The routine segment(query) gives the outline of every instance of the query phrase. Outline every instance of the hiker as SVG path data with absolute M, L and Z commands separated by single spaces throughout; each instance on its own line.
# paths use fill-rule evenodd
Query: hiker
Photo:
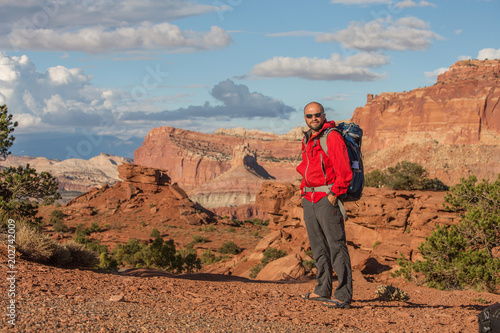
M 323 305 L 334 308 L 350 308 L 353 293 L 351 267 L 346 240 L 343 215 L 340 210 L 337 197 L 346 192 L 353 174 L 350 165 L 346 146 L 340 134 L 334 131 L 329 132 L 326 140 L 328 155 L 322 150 L 319 139 L 328 128 L 336 128 L 335 121 L 327 121 L 323 106 L 315 102 L 310 102 L 304 109 L 304 118 L 309 130 L 304 133 L 304 138 L 302 142 L 302 161 L 296 169 L 303 177 L 301 184 L 303 212 L 309 240 L 317 269 L 317 285 L 313 291 L 299 297 L 308 300 L 322 301 Z M 338 276 L 338 285 L 332 297 L 332 268 Z

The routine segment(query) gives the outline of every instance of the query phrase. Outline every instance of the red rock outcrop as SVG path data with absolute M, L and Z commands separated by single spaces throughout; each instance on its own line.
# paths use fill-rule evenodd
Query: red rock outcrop
M 383 93 L 377 96 L 368 95 L 366 106 L 357 108 L 354 112 L 352 119 L 364 129 L 363 146 L 368 171 L 375 169 L 383 169 L 401 161 L 409 161 L 421 164 L 428 170 L 431 177 L 437 177 L 446 183 L 452 185 L 457 183 L 461 177 L 466 177 L 472 173 L 481 178 L 494 179 L 500 172 L 500 60 L 466 60 L 455 63 L 447 72 L 439 75 L 436 85 L 401 93 Z
M 72 200 L 65 205 L 64 211 L 69 219 L 95 215 L 99 213 L 108 216 L 107 220 L 113 223 L 112 229 L 123 227 L 122 221 L 129 227 L 134 227 L 125 222 L 130 218 L 139 214 L 143 214 L 143 224 L 150 223 L 157 225 L 174 224 L 202 225 L 215 222 L 213 218 L 213 213 L 192 202 L 184 191 L 176 184 L 171 184 L 170 179 L 164 170 L 160 170 L 129 164 L 123 164 L 118 167 L 119 176 L 124 180 L 117 183 L 111 187 L 106 185 L 98 189 L 96 188 Z
M 378 150 L 387 148 L 394 145 L 405 145 L 435 140 L 442 144 L 456 144 L 460 145 L 485 144 L 499 145 L 500 139 L 500 60 L 467 60 L 458 62 L 451 66 L 449 70 L 439 76 L 436 84 L 432 86 L 401 93 L 382 93 L 374 98 L 370 94 L 366 106 L 357 108 L 354 112 L 352 120 L 360 125 L 364 131 L 363 146 L 364 151 Z
M 396 191 L 385 189 L 366 188 L 361 201 L 345 203 L 349 218 L 345 225 L 352 266 L 364 274 L 377 274 L 390 269 L 396 265 L 401 253 L 410 259 L 419 258 L 418 246 L 436 225 L 450 225 L 458 222 L 456 214 L 443 210 L 444 192 L 416 191 Z M 267 268 L 256 277 L 264 280 L 281 279 L 288 274 L 290 279 L 306 272 L 298 269 L 295 258 L 308 259 L 306 252 L 310 247 L 303 219 L 299 186 L 287 183 L 265 182 L 257 196 L 256 205 L 262 211 L 267 212 L 270 219 L 269 227 L 272 231 L 253 248 L 241 254 L 239 260 L 247 258 L 250 263 L 258 264 L 264 251 L 271 247 L 287 251 L 287 259 L 282 259 L 289 265 L 279 270 Z M 235 275 L 247 276 L 249 267 L 236 265 L 232 270 Z

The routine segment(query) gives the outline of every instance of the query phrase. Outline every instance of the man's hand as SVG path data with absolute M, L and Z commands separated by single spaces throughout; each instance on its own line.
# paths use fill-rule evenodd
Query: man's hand
M 331 194 L 328 195 L 328 200 L 330 201 L 333 206 L 335 206 L 337 203 L 337 197 L 335 195 Z

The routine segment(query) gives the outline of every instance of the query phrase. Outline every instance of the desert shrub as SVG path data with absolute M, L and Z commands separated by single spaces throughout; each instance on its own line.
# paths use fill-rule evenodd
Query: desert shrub
M 222 244 L 222 245 L 218 250 L 219 253 L 224 254 L 231 254 L 235 255 L 241 253 L 242 251 L 243 250 L 232 241 L 230 241 Z
M 102 254 L 101 252 L 99 259 L 99 263 L 98 268 L 104 270 L 116 270 L 118 265 L 117 261 L 111 256 L 107 255 L 109 254 L 104 252 Z
M 396 164 L 396 166 L 387 168 L 385 171 L 375 170 L 365 175 L 365 182 L 366 186 L 373 187 L 385 187 L 396 190 L 434 190 L 439 191 L 448 189 L 448 187 L 436 178 L 433 179 L 427 178 L 428 172 L 420 164 L 404 161 Z
M 55 242 L 48 236 L 41 233 L 37 230 L 26 223 L 22 223 L 21 221 L 17 221 L 16 229 L 16 250 L 27 256 L 31 260 L 38 262 L 48 263 L 54 252 Z
M 160 237 L 161 235 L 158 229 L 154 228 L 151 233 L 150 236 L 150 237 L 155 238 Z
M 69 241 L 64 245 L 69 251 L 72 259 L 70 264 L 80 267 L 91 267 L 95 266 L 98 262 L 97 256 L 94 251 L 92 251 L 82 244 L 77 243 L 73 241 Z
M 177 271 L 180 272 L 185 272 L 190 273 L 196 270 L 196 271 L 200 269 L 201 269 L 201 261 L 197 256 L 196 251 L 192 249 L 185 248 L 180 250 L 179 249 L 177 256 L 179 257 L 180 263 L 178 264 Z
M 54 219 L 55 220 L 63 220 L 65 216 L 65 214 L 60 209 L 56 209 L 52 211 L 50 215 L 50 220 Z
M 256 226 L 268 226 L 269 224 L 269 220 L 262 221 L 264 220 L 257 218 L 256 218 L 249 220 L 245 220 L 245 222 L 248 222 Z
M 201 262 L 204 264 L 209 265 L 216 262 L 216 255 L 209 249 L 205 249 L 201 254 Z
M 408 301 L 410 298 L 408 294 L 400 289 L 392 286 L 393 285 L 380 285 L 375 292 L 375 293 L 380 300 L 385 301 Z
M 288 254 L 285 250 L 279 250 L 275 248 L 269 248 L 264 251 L 263 256 L 260 263 L 254 266 L 250 269 L 250 274 L 249 274 L 251 278 L 255 278 L 262 269 L 270 262 L 285 256 Z
M 401 267 L 395 274 L 410 279 L 418 279 L 419 274 L 424 276 L 424 281 L 428 286 L 440 289 L 458 289 L 470 287 L 480 290 L 495 291 L 497 286 L 500 282 L 500 258 L 493 256 L 492 250 L 500 245 L 500 174 L 497 180 L 491 183 L 484 180 L 478 184 L 475 175 L 463 180 L 458 185 L 451 187 L 444 199 L 448 204 L 445 208 L 458 213 L 461 219 L 457 225 L 445 226 L 437 226 L 418 248 L 423 257 L 423 261 L 411 262 L 402 256 L 398 261 Z
M 381 171 L 377 169 L 365 175 L 365 185 L 369 187 L 373 187 L 380 188 L 386 186 L 387 184 L 385 177 L 385 174 Z
M 263 254 L 264 254 L 263 259 L 262 257 L 261 262 L 264 266 L 266 265 L 270 262 L 285 256 L 287 255 L 287 251 L 283 250 L 279 250 L 271 247 L 271 248 L 266 249 Z
M 204 232 L 216 232 L 217 230 L 217 228 L 211 225 L 207 226 L 206 225 L 203 229 Z
M 96 255 L 92 252 L 86 249 L 83 245 L 75 243 L 71 241 L 63 245 L 52 239 L 24 221 L 17 221 L 16 244 L 17 250 L 22 253 L 30 260 L 42 263 L 63 267 L 69 265 L 79 267 L 91 267 L 96 264 L 97 260 Z
M 63 221 L 58 219 L 59 220 L 54 221 L 50 221 L 52 222 L 54 231 L 59 232 L 68 232 L 69 230 L 68 226 L 64 224 L 64 222 Z
M 88 235 L 89 234 L 102 231 L 101 230 L 101 226 L 95 221 L 93 221 L 87 230 Z
M 141 243 L 134 239 L 129 239 L 128 244 L 120 244 L 115 247 L 112 254 L 117 263 L 121 265 L 125 263 L 137 267 L 154 267 L 177 273 L 188 272 L 201 268 L 201 262 L 194 251 L 187 249 L 177 251 L 173 240 L 164 241 L 161 237 L 157 237 L 150 246 Z
M 303 260 L 302 263 L 304 267 L 305 267 L 308 272 L 310 272 L 315 266 L 315 260 Z
M 253 279 L 257 276 L 264 266 L 260 263 L 251 268 L 249 272 L 249 277 Z

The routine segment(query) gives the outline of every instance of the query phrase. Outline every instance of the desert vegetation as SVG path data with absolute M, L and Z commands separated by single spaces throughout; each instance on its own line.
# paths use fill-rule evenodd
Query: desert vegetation
M 427 170 L 417 163 L 407 162 L 399 162 L 395 167 L 390 167 L 383 171 L 377 169 L 365 175 L 365 182 L 366 186 L 379 188 L 384 187 L 396 190 L 432 190 L 441 191 L 449 189 L 443 182 L 436 178 L 432 179 L 428 178 L 428 174 Z
M 395 274 L 406 278 L 422 282 L 428 286 L 440 289 L 461 289 L 470 287 L 491 292 L 496 292 L 500 281 L 500 260 L 498 253 L 500 246 L 500 174 L 495 182 L 485 181 L 478 182 L 476 177 L 472 176 L 467 179 L 462 179 L 460 183 L 452 187 L 445 197 L 446 209 L 456 212 L 461 220 L 457 225 L 444 226 L 437 226 L 418 248 L 424 259 L 413 262 L 402 256 L 398 261 L 401 267 Z

